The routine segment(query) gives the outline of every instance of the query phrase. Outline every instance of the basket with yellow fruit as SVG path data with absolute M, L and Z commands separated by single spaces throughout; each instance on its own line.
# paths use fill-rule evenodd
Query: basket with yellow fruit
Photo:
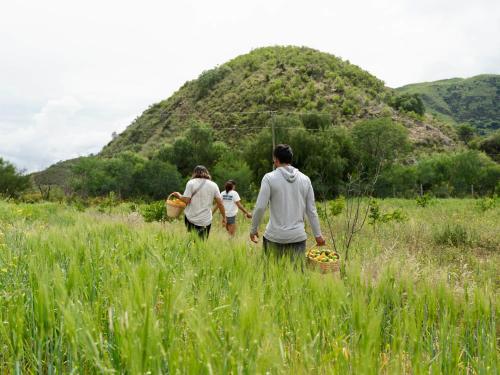
M 331 249 L 326 246 L 314 246 L 306 252 L 306 257 L 307 261 L 313 268 L 318 269 L 323 273 L 334 273 L 340 271 L 340 256 L 335 250 Z
M 186 206 L 186 203 L 181 200 L 177 198 L 172 194 L 170 194 L 166 200 L 165 202 L 167 210 L 167 216 L 173 218 L 177 218 L 182 212 Z

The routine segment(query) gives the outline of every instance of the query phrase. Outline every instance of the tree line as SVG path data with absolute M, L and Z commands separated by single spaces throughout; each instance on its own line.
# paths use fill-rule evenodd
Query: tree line
M 362 120 L 352 127 L 332 126 L 329 117 L 320 113 L 299 116 L 272 116 L 260 132 L 235 144 L 228 144 L 216 139 L 214 129 L 203 122 L 194 121 L 181 137 L 176 138 L 171 144 L 166 144 L 148 157 L 127 151 L 110 158 L 95 156 L 81 158 L 71 167 L 70 182 L 71 192 L 84 197 L 104 196 L 112 192 L 123 199 L 135 199 L 156 200 L 164 198 L 171 192 L 182 189 L 195 165 L 203 164 L 211 171 L 213 179 L 222 187 L 227 179 L 236 179 L 239 193 L 247 199 L 254 198 L 262 176 L 272 169 L 271 159 L 273 143 L 272 127 L 274 131 L 275 143 L 289 143 L 294 151 L 294 165 L 311 177 L 319 198 L 330 198 L 344 194 L 345 188 L 352 176 L 377 177 L 373 193 L 379 197 L 412 197 L 425 193 L 441 197 L 480 195 L 491 195 L 500 192 L 500 166 L 478 147 L 474 149 L 465 147 L 452 152 L 428 153 L 416 157 L 405 127 L 389 118 Z M 16 174 L 12 166 L 4 161 L 0 164 L 0 176 Z M 0 191 L 12 195 L 15 189 L 10 184 L 7 190 L 0 182 Z M 26 176 L 20 176 L 22 182 L 18 188 L 26 188 Z M 0 177 L 0 181 L 12 181 L 7 179 Z M 488 140 L 490 149 L 492 141 Z

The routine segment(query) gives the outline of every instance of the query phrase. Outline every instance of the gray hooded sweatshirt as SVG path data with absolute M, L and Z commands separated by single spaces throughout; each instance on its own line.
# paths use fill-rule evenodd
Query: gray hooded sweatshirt
M 304 219 L 307 214 L 314 236 L 317 237 L 321 235 L 320 225 L 315 204 L 314 193 L 310 179 L 297 169 L 291 166 L 280 167 L 264 176 L 261 183 L 261 187 L 253 213 L 251 234 L 256 234 L 261 220 L 269 203 L 270 209 L 270 219 L 263 236 L 270 241 L 283 244 L 304 241 L 307 237 L 304 226 Z

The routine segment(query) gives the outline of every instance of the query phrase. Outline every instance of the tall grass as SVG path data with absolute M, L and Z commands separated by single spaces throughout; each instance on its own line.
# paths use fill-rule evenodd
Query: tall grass
M 471 202 L 439 202 L 431 208 L 411 208 L 412 202 L 394 200 L 381 203 L 409 211 L 410 223 L 384 225 L 376 237 L 370 229 L 362 234 L 355 245 L 355 255 L 348 265 L 344 279 L 325 276 L 308 270 L 300 271 L 285 260 L 269 261 L 262 256 L 261 249 L 248 243 L 243 218 L 237 238 L 230 240 L 217 225 L 207 243 L 201 243 L 187 235 L 181 223 L 148 224 L 130 220 L 120 208 L 108 215 L 90 209 L 85 214 L 71 208 L 53 204 L 27 205 L 0 204 L 0 373 L 38 372 L 43 373 L 247 373 L 389 373 L 498 373 L 497 311 L 498 251 L 477 252 L 472 248 L 466 258 L 448 257 L 445 263 L 439 254 L 456 252 L 454 246 L 434 243 L 433 224 L 443 212 L 449 221 L 469 221 L 469 226 L 493 226 L 499 214 L 494 210 L 464 218 L 459 215 Z M 450 276 L 463 267 L 464 261 L 471 267 L 455 278 Z M 483 237 L 498 244 L 496 234 L 485 233 Z

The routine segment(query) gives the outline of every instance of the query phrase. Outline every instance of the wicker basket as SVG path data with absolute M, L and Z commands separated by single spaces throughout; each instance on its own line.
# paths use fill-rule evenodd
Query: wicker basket
M 305 255 L 306 257 L 307 264 L 312 268 L 319 271 L 324 274 L 332 273 L 336 273 L 340 271 L 340 256 L 337 254 L 339 256 L 339 260 L 335 262 L 321 262 L 311 258 L 308 255 L 310 250 L 317 246 L 314 246 L 314 247 L 308 250 Z
M 170 194 L 166 200 L 165 202 L 167 211 L 167 216 L 171 218 L 176 218 L 180 216 L 186 206 L 186 205 L 183 201 L 179 200 L 175 200 L 171 199 L 173 196 L 173 194 Z M 182 204 L 178 203 L 181 202 Z

